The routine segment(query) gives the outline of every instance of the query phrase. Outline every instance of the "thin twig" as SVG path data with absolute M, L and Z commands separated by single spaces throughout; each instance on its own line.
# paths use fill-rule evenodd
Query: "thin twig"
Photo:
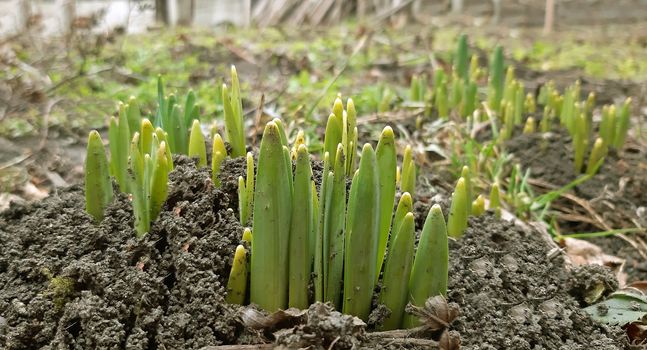
M 106 72 L 111 71 L 115 68 L 113 67 L 110 67 L 101 69 L 98 70 L 93 72 L 83 73 L 79 73 L 73 76 L 71 76 L 50 87 L 50 88 L 45 91 L 45 94 L 49 95 L 51 93 L 64 85 L 65 85 L 75 80 L 82 78 L 100 74 Z
M 24 161 L 33 156 L 33 152 L 29 152 L 29 153 L 18 156 L 2 164 L 0 164 L 0 170 L 3 170 L 15 165 L 16 165 Z
M 256 144 L 257 135 L 261 129 L 261 120 L 262 118 L 265 101 L 265 94 L 261 94 L 261 96 L 258 107 L 257 107 L 254 126 L 254 129 L 252 137 L 252 145 Z

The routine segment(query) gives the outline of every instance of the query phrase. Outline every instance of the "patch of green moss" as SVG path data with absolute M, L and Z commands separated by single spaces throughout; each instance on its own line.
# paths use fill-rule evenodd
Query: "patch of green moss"
M 70 300 L 74 292 L 75 288 L 75 282 L 72 278 L 68 277 L 60 276 L 53 276 L 49 269 L 43 269 L 42 273 L 49 279 L 49 284 L 47 288 L 47 293 L 51 295 L 56 310 L 62 309 L 66 303 Z

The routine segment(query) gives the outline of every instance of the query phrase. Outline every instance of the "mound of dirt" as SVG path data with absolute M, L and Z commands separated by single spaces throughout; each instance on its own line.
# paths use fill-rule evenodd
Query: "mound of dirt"
M 644 194 L 647 190 L 647 150 L 637 147 L 626 147 L 621 154 L 611 149 L 599 171 L 590 179 L 576 186 L 574 192 L 578 197 L 591 202 L 592 206 L 608 225 L 615 228 L 643 226 L 647 225 L 647 214 L 644 210 L 647 206 L 647 198 Z M 573 152 L 571 138 L 563 131 L 544 134 L 538 133 L 517 136 L 506 143 L 507 150 L 511 152 L 524 169 L 530 169 L 531 177 L 559 187 L 564 186 L 578 177 L 573 166 Z
M 237 308 L 224 303 L 225 289 L 230 263 L 242 229 L 231 207 L 234 195 L 212 187 L 207 169 L 196 170 L 191 160 L 180 158 L 170 176 L 170 191 L 167 203 L 150 233 L 140 240 L 135 238 L 131 208 L 127 198 L 119 194 L 108 209 L 105 220 L 97 226 L 85 212 L 82 188 L 76 185 L 33 205 L 13 207 L 0 216 L 0 313 L 4 321 L 0 328 L 0 347 L 7 349 L 67 348 L 72 349 L 197 349 L 205 346 L 233 342 L 241 330 L 236 318 Z M 224 177 L 224 188 L 230 188 L 229 178 L 236 179 L 239 174 Z M 238 171 L 243 167 L 227 167 L 229 172 Z
M 647 226 L 647 169 L 647 150 L 637 145 L 630 144 L 620 153 L 611 149 L 597 175 L 573 188 L 573 194 L 585 201 L 600 219 L 594 223 L 582 221 L 582 217 L 594 218 L 591 213 L 572 201 L 558 198 L 556 205 L 577 214 L 574 220 L 559 220 L 563 233 L 604 231 L 609 228 L 627 228 Z M 524 169 L 530 169 L 532 178 L 557 186 L 563 186 L 577 178 L 573 166 L 573 156 L 571 138 L 563 131 L 543 135 L 539 133 L 516 136 L 505 144 L 507 148 Z M 628 275 L 628 281 L 647 280 L 647 263 L 639 251 L 625 240 L 617 237 L 592 238 L 592 242 L 598 245 L 607 253 L 626 259 L 625 271 Z M 636 237 L 647 241 L 647 233 L 636 233 Z M 602 226 L 603 222 L 607 227 Z
M 96 225 L 85 212 L 82 188 L 74 186 L 35 204 L 14 206 L 0 216 L 0 347 L 8 349 L 68 348 L 73 349 L 204 349 L 223 344 L 254 344 L 278 340 L 282 346 L 305 345 L 324 349 L 361 348 L 399 348 L 426 349 L 433 340 L 366 332 L 364 326 L 322 304 L 314 304 L 306 314 L 307 321 L 274 337 L 244 326 L 239 307 L 225 303 L 225 288 L 233 252 L 242 231 L 235 214 L 237 177 L 244 174 L 244 160 L 226 161 L 222 168 L 221 189 L 213 188 L 208 168 L 196 169 L 192 160 L 177 158 L 175 171 L 171 173 L 169 198 L 151 232 L 142 239 L 135 239 L 130 201 L 123 195 L 117 195 L 103 222 Z M 533 230 L 526 230 L 487 215 L 472 219 L 464 238 L 450 245 L 449 300 L 460 304 L 461 314 L 452 326 L 454 335 L 458 330 L 465 349 L 623 349 L 623 344 L 612 330 L 596 323 L 581 311 L 577 291 L 590 284 L 586 273 L 574 274 L 565 269 L 562 258 L 548 256 L 552 246 Z M 416 210 L 418 226 L 424 221 L 428 207 L 418 202 Z M 430 200 L 448 204 L 439 194 Z
M 469 227 L 461 240 L 450 243 L 449 299 L 460 304 L 461 313 L 453 327 L 460 333 L 462 348 L 471 350 L 518 349 L 558 349 L 562 350 L 589 349 L 624 349 L 621 334 L 592 320 L 580 307 L 579 301 L 568 293 L 572 285 L 587 275 L 578 269 L 576 275 L 565 268 L 562 256 L 549 254 L 553 247 L 540 233 L 533 230 L 524 230 L 511 223 L 498 220 L 490 214 L 481 217 L 471 218 Z M 613 280 L 608 271 L 606 278 Z M 591 272 L 599 274 L 597 269 Z

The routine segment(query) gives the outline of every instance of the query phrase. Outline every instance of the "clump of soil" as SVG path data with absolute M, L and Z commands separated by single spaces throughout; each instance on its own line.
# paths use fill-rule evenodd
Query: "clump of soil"
M 364 335 L 365 327 L 365 323 L 355 317 L 348 315 L 344 315 L 334 310 L 329 304 L 316 303 L 311 305 L 306 314 L 307 322 L 279 336 L 277 340 L 277 344 L 292 349 L 298 348 L 319 349 L 354 349 L 367 341 Z
M 236 195 L 213 188 L 207 169 L 196 170 L 191 160 L 179 158 L 170 177 L 170 191 L 168 201 L 150 233 L 140 240 L 135 238 L 131 208 L 126 196 L 118 195 L 107 211 L 106 218 L 97 226 L 85 212 L 83 192 L 80 186 L 73 186 L 39 203 L 25 206 L 14 206 L 0 216 L 0 311 L 0 347 L 7 349 L 38 349 L 43 347 L 81 349 L 101 348 L 106 349 L 198 349 L 204 346 L 234 342 L 240 330 L 236 308 L 224 302 L 226 280 L 234 250 L 242 231 L 230 203 Z M 222 168 L 225 173 L 240 168 Z M 226 176 L 223 184 L 229 185 Z
M 623 344 L 616 333 L 609 328 L 594 321 L 583 311 L 575 297 L 569 294 L 573 273 L 565 268 L 563 258 L 558 255 L 551 258 L 548 253 L 552 248 L 538 231 L 522 229 L 511 223 L 498 220 L 489 215 L 472 218 L 464 237 L 450 244 L 449 300 L 456 302 L 460 305 L 460 315 L 453 326 L 461 335 L 461 345 L 466 349 L 610 349 L 623 349 Z
M 647 205 L 647 196 L 643 196 L 647 188 L 647 150 L 637 147 L 626 147 L 622 153 L 610 150 L 603 164 L 595 176 L 575 187 L 574 192 L 577 196 L 590 202 L 592 206 L 604 219 L 606 224 L 615 228 L 643 226 L 647 224 L 647 214 L 644 209 Z M 538 133 L 519 135 L 506 143 L 506 147 L 515 157 L 524 169 L 530 169 L 531 177 L 559 187 L 563 186 L 576 179 L 578 175 L 574 170 L 572 140 L 565 131 L 542 134 Z
M 620 153 L 610 149 L 604 163 L 594 177 L 580 184 L 573 189 L 574 195 L 584 200 L 589 205 L 608 227 L 613 228 L 645 227 L 647 223 L 647 187 L 647 150 L 631 144 Z M 577 176 L 573 168 L 573 155 L 571 138 L 563 131 L 543 135 L 539 133 L 516 136 L 505 145 L 524 169 L 531 169 L 531 177 L 556 186 L 563 186 L 576 179 Z M 591 240 L 606 252 L 626 259 L 625 271 L 630 281 L 647 279 L 647 262 L 635 248 L 625 241 L 617 237 L 604 237 Z M 581 221 L 559 220 L 563 233 L 604 231 L 604 227 Z M 554 204 L 590 218 L 590 213 L 571 201 L 559 198 Z M 647 236 L 643 233 L 636 233 L 644 241 Z
M 565 185 L 574 180 L 578 176 L 575 172 L 573 158 L 572 141 L 566 132 L 550 132 L 544 134 L 540 133 L 524 134 L 518 135 L 506 142 L 505 146 L 507 151 L 514 155 L 514 160 L 520 164 L 523 170 L 530 169 L 531 177 L 542 180 L 550 184 L 560 187 Z

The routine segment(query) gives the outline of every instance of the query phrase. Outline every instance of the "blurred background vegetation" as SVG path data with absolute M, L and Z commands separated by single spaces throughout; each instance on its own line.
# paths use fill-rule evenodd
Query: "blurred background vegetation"
M 339 93 L 355 99 L 360 121 L 376 117 L 407 118 L 407 98 L 411 76 L 449 65 L 458 34 L 468 33 L 472 47 L 485 64 L 493 46 L 504 45 L 508 62 L 516 67 L 517 75 L 531 90 L 552 79 L 561 89 L 579 78 L 599 95 L 601 103 L 636 96 L 638 117 L 643 120 L 647 73 L 647 2 L 643 0 L 619 1 L 529 0 L 493 1 L 330 0 L 314 1 L 264 0 L 218 1 L 180 0 L 160 1 L 51 1 L 1 0 L 0 7 L 0 61 L 0 192 L 5 193 L 0 208 L 10 198 L 36 199 L 45 195 L 56 186 L 74 183 L 80 178 L 87 132 L 92 127 L 104 132 L 107 119 L 116 112 L 116 103 L 135 95 L 147 110 L 155 110 L 156 77 L 163 74 L 168 90 L 182 94 L 193 88 L 201 108 L 202 122 L 222 125 L 219 88 L 232 63 L 238 68 L 246 114 L 251 121 L 263 94 L 265 115 L 282 117 L 289 124 L 311 131 L 309 144 L 319 143 L 312 131 L 321 128 L 334 97 Z

